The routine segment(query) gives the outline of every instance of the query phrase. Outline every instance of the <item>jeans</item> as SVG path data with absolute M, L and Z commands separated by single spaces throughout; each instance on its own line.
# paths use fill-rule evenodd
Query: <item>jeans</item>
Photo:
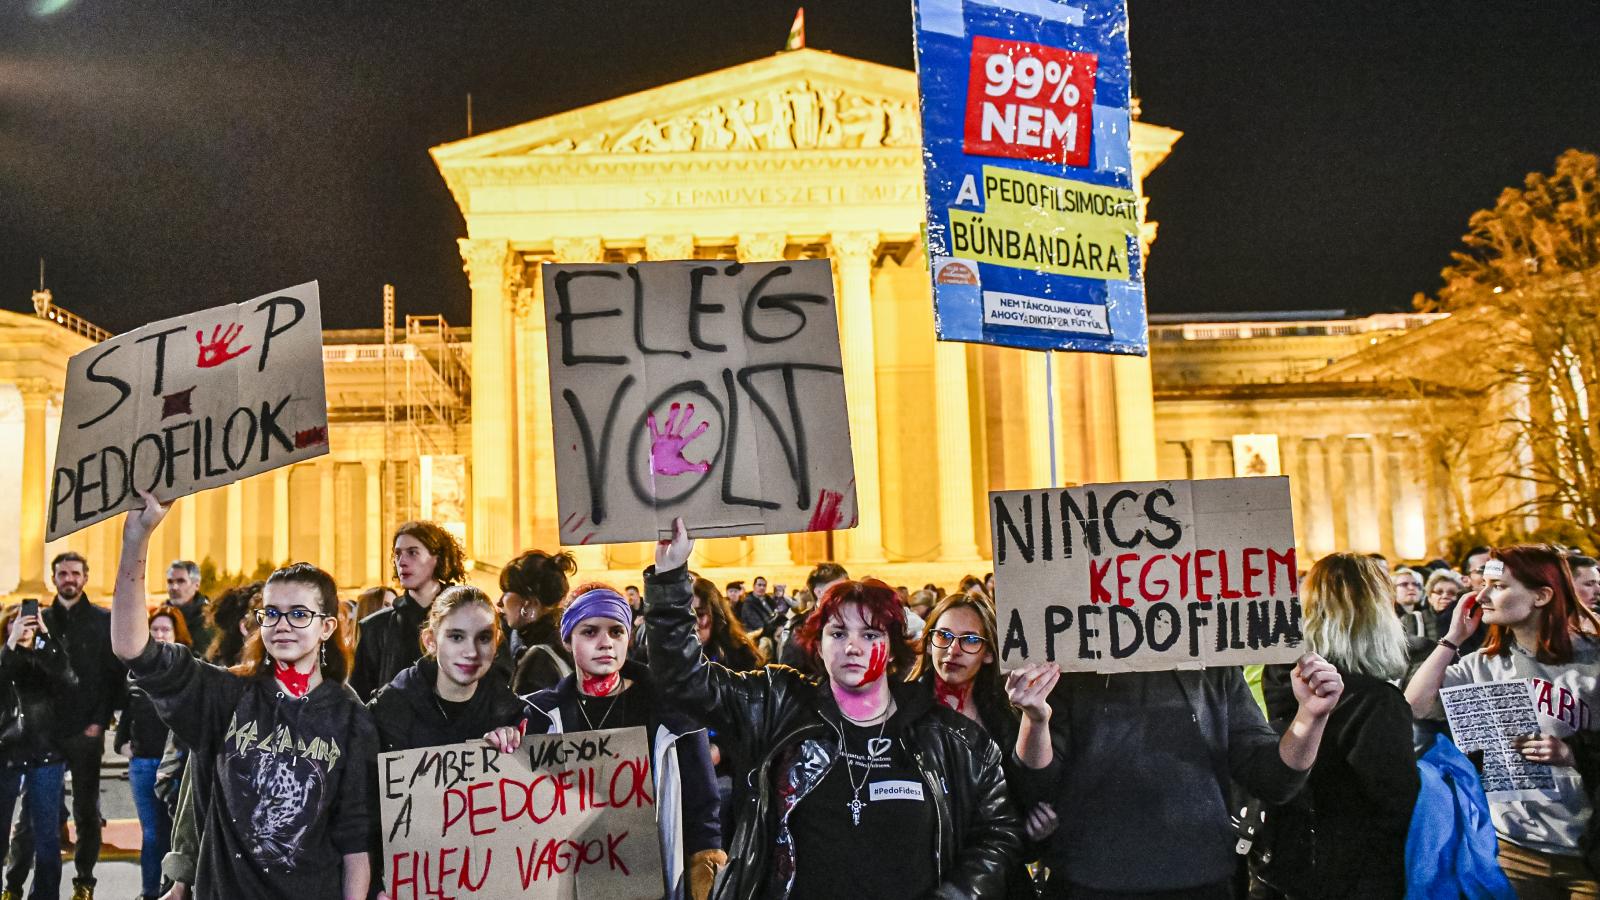
M 101 817 L 99 805 L 100 767 L 104 748 L 104 735 L 94 737 L 78 734 L 62 742 L 66 765 L 72 779 L 72 817 L 77 830 L 74 858 L 76 873 L 74 884 L 95 885 L 94 869 L 99 857 L 101 841 Z M 34 828 L 27 817 L 23 817 L 14 831 L 4 879 L 6 887 L 17 891 L 27 878 L 34 854 Z M 59 816 L 51 827 L 54 842 L 59 850 Z
M 28 823 L 41 839 L 32 842 L 34 877 L 29 900 L 58 900 L 62 868 L 58 824 L 64 789 L 65 763 L 53 763 L 44 765 L 10 764 L 0 770 L 0 821 L 9 824 L 20 792 L 24 801 L 24 813 L 19 824 Z M 0 844 L 4 843 L 6 829 L 0 829 Z M 20 895 L 22 886 L 19 882 L 12 887 Z
M 156 897 L 161 893 L 162 861 L 169 848 L 172 825 L 168 808 L 155 794 L 156 774 L 161 761 L 159 757 L 135 757 L 129 761 L 129 777 L 142 835 L 140 855 L 143 894 L 147 897 Z

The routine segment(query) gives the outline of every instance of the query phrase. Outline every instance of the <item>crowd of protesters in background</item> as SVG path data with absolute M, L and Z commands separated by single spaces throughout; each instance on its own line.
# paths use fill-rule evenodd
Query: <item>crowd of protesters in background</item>
M 947 896 L 1088 898 L 1403 897 L 1416 874 L 1407 850 L 1438 806 L 1427 762 L 1451 734 L 1438 697 L 1442 687 L 1529 678 L 1558 697 L 1516 751 L 1556 774 L 1548 797 L 1487 802 L 1496 840 L 1487 865 L 1521 897 L 1595 897 L 1599 842 L 1590 823 L 1600 755 L 1589 710 L 1600 685 L 1600 568 L 1593 558 L 1541 544 L 1472 548 L 1458 561 L 1393 566 L 1377 555 L 1330 553 L 1302 575 L 1304 655 L 1295 665 L 1107 675 L 1062 672 L 1051 662 L 1003 670 L 993 575 L 973 573 L 954 584 L 890 585 L 824 561 L 793 586 L 759 573 L 719 583 L 690 570 L 692 544 L 682 523 L 634 585 L 586 581 L 570 553 L 529 549 L 499 569 L 498 600 L 468 585 L 464 553 L 451 533 L 428 521 L 400 525 L 391 541 L 395 581 L 342 601 L 325 571 L 301 562 L 207 598 L 195 562 L 170 563 L 165 603 L 148 606 L 144 579 L 147 538 L 167 511 L 152 498 L 127 520 L 111 612 L 84 599 L 89 561 L 67 552 L 51 563 L 56 597 L 5 611 L 0 679 L 10 690 L 0 727 L 0 801 L 8 859 L 2 899 L 57 897 L 62 876 L 60 824 L 70 770 L 74 898 L 93 898 L 100 823 L 98 782 L 107 729 L 127 765 L 141 836 L 142 898 L 377 897 L 383 880 L 370 764 L 378 752 L 484 739 L 509 752 L 528 734 L 646 726 L 654 755 L 675 754 L 656 781 L 667 897 Z M 271 811 L 239 780 L 274 753 L 229 741 L 245 721 L 339 742 L 344 759 L 326 764 L 313 805 Z M 941 787 L 865 803 L 866 780 Z

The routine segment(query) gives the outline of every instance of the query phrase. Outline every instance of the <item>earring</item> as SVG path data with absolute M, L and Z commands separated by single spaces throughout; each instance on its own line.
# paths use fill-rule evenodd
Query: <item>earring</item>
M 326 655 L 326 641 L 323 641 L 320 645 L 320 657 L 321 665 L 326 666 L 327 662 Z

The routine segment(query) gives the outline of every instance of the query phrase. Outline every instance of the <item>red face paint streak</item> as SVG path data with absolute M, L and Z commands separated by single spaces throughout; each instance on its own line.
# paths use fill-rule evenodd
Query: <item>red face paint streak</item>
M 597 677 L 592 677 L 586 674 L 581 675 L 581 686 L 583 693 L 590 696 L 603 697 L 608 696 L 616 691 L 620 683 L 620 672 L 614 672 L 608 675 Z
M 870 684 L 883 676 L 886 671 L 888 652 L 887 643 L 879 643 L 874 646 L 869 657 L 868 665 L 861 682 L 862 685 Z
M 936 702 L 945 705 L 958 712 L 962 710 L 971 696 L 972 683 L 954 685 L 936 677 L 934 681 L 934 690 Z
M 277 679 L 287 693 L 297 699 L 305 696 L 309 691 L 310 672 L 301 673 L 293 668 L 280 663 L 275 663 L 275 674 Z

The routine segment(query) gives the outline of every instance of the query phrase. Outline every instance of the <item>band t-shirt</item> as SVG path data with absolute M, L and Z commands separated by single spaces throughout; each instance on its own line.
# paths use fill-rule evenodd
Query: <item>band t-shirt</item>
M 836 900 L 840 897 L 911 898 L 927 896 L 938 886 L 934 857 L 936 816 L 929 790 L 903 740 L 876 727 L 864 728 L 844 723 L 844 743 L 826 776 L 793 808 L 788 819 L 795 850 L 795 874 L 791 896 L 797 900 Z M 853 819 L 852 802 L 858 800 L 859 825 Z

